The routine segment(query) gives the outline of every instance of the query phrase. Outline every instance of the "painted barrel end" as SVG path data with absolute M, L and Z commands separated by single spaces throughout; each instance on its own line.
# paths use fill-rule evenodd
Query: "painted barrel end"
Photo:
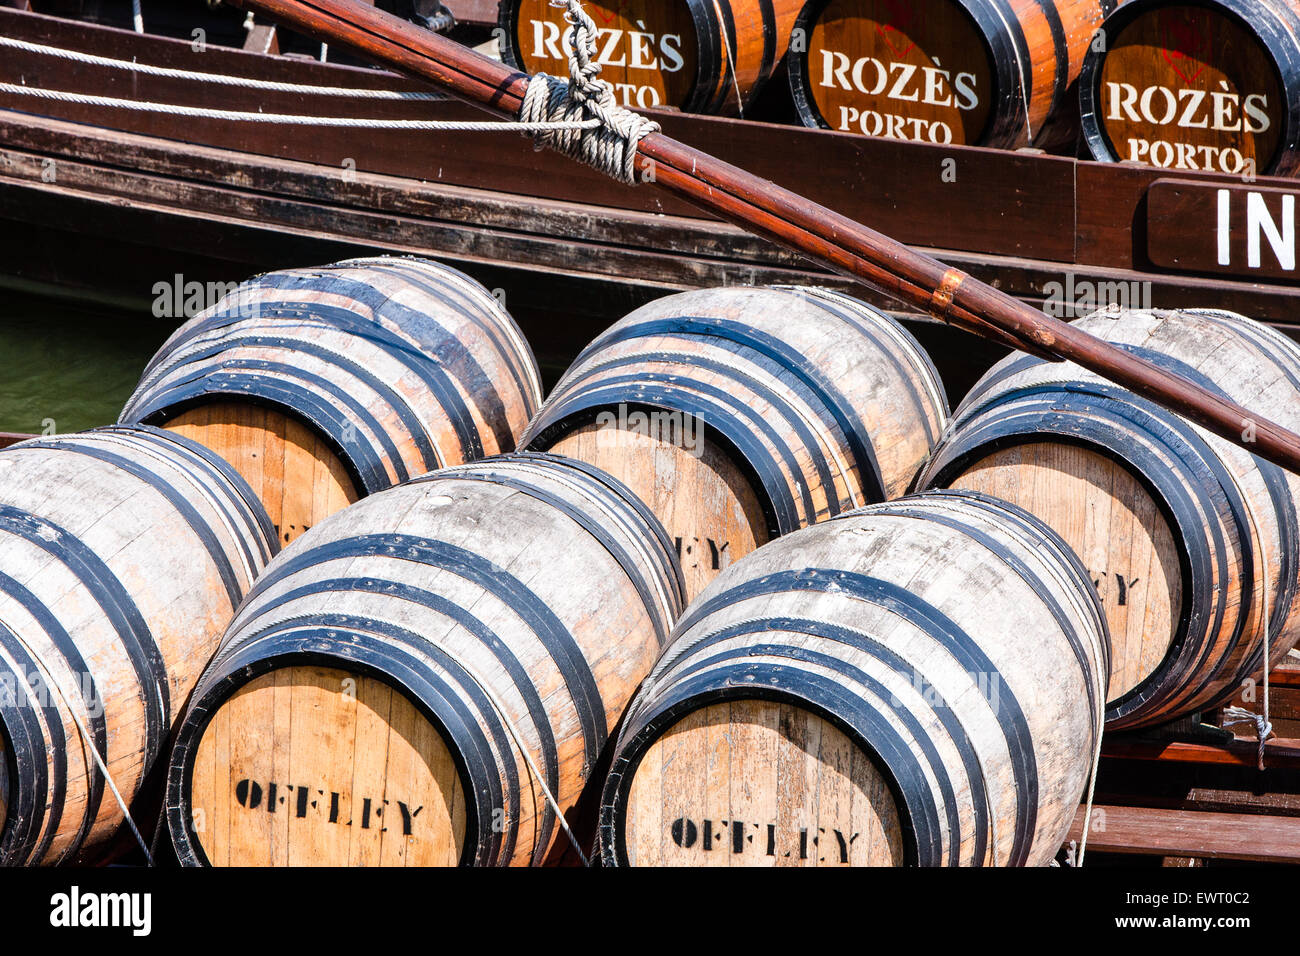
M 1300 167 L 1300 82 L 1300 15 L 1289 0 L 1129 0 L 1108 17 L 1103 28 L 1107 41 L 1088 50 L 1079 80 L 1081 128 L 1094 159 L 1138 163 L 1173 170 L 1202 170 L 1236 175 L 1259 174 L 1293 175 Z
M 793 701 L 748 697 L 741 695 L 702 707 L 644 731 L 654 738 L 626 769 L 626 792 L 620 797 L 621 817 L 611 825 L 620 836 L 609 843 L 610 862 L 623 866 L 677 866 L 826 865 L 893 866 L 904 863 L 904 828 L 891 774 L 875 757 L 825 715 Z

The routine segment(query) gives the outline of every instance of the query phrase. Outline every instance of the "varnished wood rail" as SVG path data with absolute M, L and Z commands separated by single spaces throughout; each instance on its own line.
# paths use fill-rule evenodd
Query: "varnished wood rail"
M 1177 741 L 1157 741 L 1142 739 L 1113 737 L 1103 741 L 1102 757 L 1127 760 L 1162 761 L 1178 763 L 1257 767 L 1258 745 L 1254 740 L 1237 739 L 1220 744 L 1212 744 Z M 1264 761 L 1267 768 L 1286 769 L 1300 769 L 1300 740 L 1273 738 L 1266 744 Z
M 1088 851 L 1281 863 L 1300 863 L 1300 818 L 1253 814 L 1217 813 L 1141 807 L 1095 806 L 1093 812 L 1093 825 L 1088 840 Z M 1081 837 L 1084 812 L 1081 807 L 1066 839 L 1077 841 Z

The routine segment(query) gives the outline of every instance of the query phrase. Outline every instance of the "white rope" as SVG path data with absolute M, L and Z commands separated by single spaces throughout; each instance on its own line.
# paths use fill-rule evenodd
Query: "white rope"
M 718 23 L 722 33 L 723 47 L 727 53 L 728 71 L 731 77 L 733 87 L 737 100 L 738 116 L 743 119 L 743 99 L 738 82 L 735 65 L 737 50 L 733 47 L 726 24 L 717 0 L 713 0 L 713 4 Z
M 154 859 L 131 815 L 127 805 L 109 771 L 104 758 L 100 755 L 90 734 L 76 710 L 70 703 L 67 697 L 41 656 L 24 640 L 19 632 L 12 628 L 5 628 L 16 638 L 43 673 L 45 685 L 55 691 L 83 737 L 86 748 L 89 750 L 115 799 L 149 866 L 154 866 Z
M 597 28 L 577 0 L 549 0 L 552 6 L 566 6 L 565 19 L 574 26 L 573 53 L 569 62 L 570 81 L 566 83 L 542 73 L 530 78 L 516 122 L 469 122 L 355 118 L 235 111 L 141 101 L 0 83 L 0 92 L 74 104 L 178 116 L 285 125 L 453 132 L 517 132 L 534 135 L 536 148 L 549 147 L 593 167 L 626 184 L 636 185 L 635 160 L 640 139 L 658 130 L 660 125 L 618 105 L 611 85 L 599 79 L 600 67 L 594 62 Z M 153 75 L 261 89 L 377 99 L 428 100 L 443 98 L 435 93 L 357 90 L 262 81 L 159 67 L 108 58 L 0 37 L 0 45 L 75 61 Z
M 199 72 L 116 59 L 0 36 L 0 46 L 84 64 L 127 71 L 144 75 L 269 91 L 380 100 L 439 101 L 447 99 L 443 94 L 432 92 L 357 89 L 345 87 L 318 86 L 256 79 L 215 73 Z
M 1086 852 L 1095 797 L 1095 790 L 1101 755 L 1105 716 L 1105 687 L 1103 686 L 1099 697 L 1098 718 L 1095 736 L 1096 740 L 1086 801 L 1082 832 L 1078 850 L 1072 865 L 1076 867 L 1082 866 Z
M 478 678 L 477 674 L 462 661 L 458 661 L 462 668 L 485 694 L 512 737 L 518 750 L 523 756 L 533 778 L 541 789 L 546 800 L 552 808 L 563 831 L 585 867 L 590 867 L 590 860 L 583 851 L 576 837 L 570 828 L 557 800 L 552 794 L 513 722 L 509 718 L 495 694 L 486 683 Z
M 601 126 L 601 120 L 518 122 L 472 121 L 467 122 L 349 118 L 235 111 L 154 103 L 0 83 L 0 93 L 8 93 L 53 101 L 161 114 L 242 122 L 268 123 L 290 125 L 430 131 L 510 132 L 543 133 L 560 130 L 587 131 Z
M 1257 554 L 1261 561 L 1263 585 L 1262 645 L 1263 659 L 1263 714 L 1257 714 L 1247 709 L 1235 706 L 1226 707 L 1223 711 L 1222 727 L 1228 727 L 1245 723 L 1254 725 L 1258 743 L 1257 767 L 1262 772 L 1265 768 L 1265 749 L 1267 741 L 1273 734 L 1273 726 L 1270 719 L 1270 681 L 1269 677 L 1271 666 L 1270 643 L 1270 612 L 1269 599 L 1271 587 L 1270 573 L 1267 556 L 1249 497 L 1243 494 L 1238 484 L 1238 492 L 1246 506 L 1246 510 L 1255 538 L 1261 544 Z
M 544 73 L 534 75 L 527 86 L 518 117 L 522 124 L 535 125 L 546 121 L 550 128 L 535 135 L 535 148 L 548 147 L 586 164 L 627 185 L 636 185 L 635 162 L 639 140 L 659 129 L 659 125 L 619 105 L 609 83 L 599 79 L 600 67 L 595 62 L 597 28 L 578 0 L 549 0 L 551 6 L 565 6 L 565 21 L 573 26 L 572 53 L 569 64 L 570 82 L 565 83 Z M 582 133 L 575 132 L 570 124 L 581 117 L 593 118 L 596 124 Z
M 1025 79 L 1026 75 L 1019 47 L 1013 43 L 1012 45 L 1015 52 L 1015 57 L 1019 78 L 1026 123 L 1027 145 L 1032 145 L 1034 136 L 1030 114 L 1029 92 Z M 1016 35 L 1002 10 L 1000 5 L 994 3 L 993 8 L 1002 22 L 1006 37 Z

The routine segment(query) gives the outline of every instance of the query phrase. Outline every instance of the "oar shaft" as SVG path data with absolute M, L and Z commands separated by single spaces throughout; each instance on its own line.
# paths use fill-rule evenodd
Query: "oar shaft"
M 968 331 L 1047 358 L 1069 360 L 1166 407 L 1266 459 L 1300 474 L 1300 436 L 1145 360 L 1047 315 L 922 253 L 780 187 L 659 133 L 641 140 L 638 159 L 654 163 L 653 183 L 724 219 L 780 243 L 837 272 Z M 528 81 L 527 76 L 438 35 L 376 9 L 347 0 L 227 0 L 235 6 L 251 9 L 295 30 L 337 45 L 344 45 L 377 62 L 426 81 L 462 99 L 508 118 L 517 116 Z

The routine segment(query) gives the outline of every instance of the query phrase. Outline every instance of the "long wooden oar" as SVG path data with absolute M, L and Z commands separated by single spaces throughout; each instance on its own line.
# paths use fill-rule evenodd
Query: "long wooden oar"
M 1300 473 L 1300 436 L 1141 358 L 1052 317 L 922 253 L 791 192 L 657 132 L 639 141 L 638 158 L 653 163 L 655 185 L 749 231 L 769 238 L 825 266 L 965 330 L 1044 357 L 1072 361 L 1199 424 L 1226 439 L 1293 472 Z M 493 113 L 514 119 L 518 114 L 529 77 L 449 40 L 353 0 L 226 0 L 234 6 L 254 10 L 286 26 L 329 43 L 346 46 L 376 62 L 428 82 Z

